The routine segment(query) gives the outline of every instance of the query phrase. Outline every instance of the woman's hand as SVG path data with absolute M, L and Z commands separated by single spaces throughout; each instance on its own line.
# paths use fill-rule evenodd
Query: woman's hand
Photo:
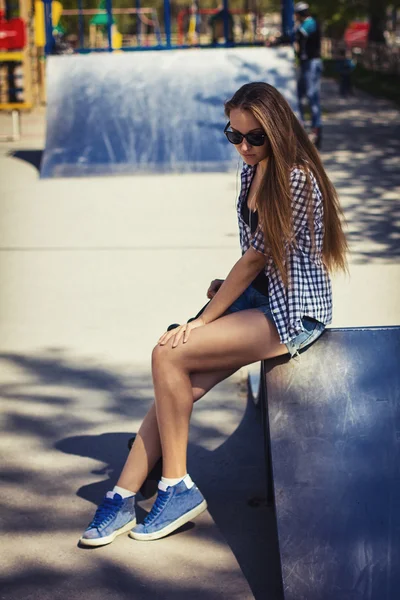
M 212 299 L 215 295 L 221 286 L 223 284 L 224 280 L 218 279 L 212 281 L 208 289 L 207 294 L 208 299 Z
M 198 318 L 188 323 L 181 325 L 174 329 L 163 334 L 158 341 L 158 344 L 162 346 L 166 344 L 173 337 L 172 349 L 176 347 L 183 337 L 183 343 L 186 343 L 188 341 L 191 331 L 206 324 L 200 316 Z

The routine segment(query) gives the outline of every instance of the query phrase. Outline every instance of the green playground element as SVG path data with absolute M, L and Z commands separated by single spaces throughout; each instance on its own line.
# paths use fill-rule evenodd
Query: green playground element
M 108 34 L 108 28 L 110 28 L 111 47 L 115 50 L 122 48 L 122 35 L 118 30 L 114 17 L 107 12 L 105 0 L 101 0 L 98 10 L 100 11 L 90 19 L 90 35 L 91 41 L 89 45 L 99 47 L 104 47 L 104 36 Z M 98 37 L 96 30 L 100 35 L 100 42 Z
M 90 24 L 98 26 L 107 26 L 109 21 L 108 14 L 99 13 L 99 14 L 93 16 L 91 20 L 90 19 Z M 112 19 L 112 23 L 115 23 L 115 19 L 113 17 Z
M 56 34 L 64 35 L 66 33 L 66 29 L 60 24 L 59 24 L 54 27 L 53 28 L 53 35 Z
M 107 27 L 107 26 L 109 22 L 109 16 L 107 12 L 106 11 L 106 5 L 105 0 L 101 0 L 100 2 L 99 9 L 100 12 L 92 17 L 90 20 L 90 24 L 93 25 L 99 26 L 103 26 Z M 112 18 L 112 22 L 114 25 L 115 21 L 114 17 L 112 17 Z

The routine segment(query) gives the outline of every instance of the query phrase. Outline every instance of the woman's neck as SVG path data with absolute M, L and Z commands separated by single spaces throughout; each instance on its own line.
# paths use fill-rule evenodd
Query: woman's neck
M 267 169 L 268 165 L 268 157 L 259 162 L 256 166 L 257 168 L 257 173 L 258 177 L 262 177 L 265 173 Z

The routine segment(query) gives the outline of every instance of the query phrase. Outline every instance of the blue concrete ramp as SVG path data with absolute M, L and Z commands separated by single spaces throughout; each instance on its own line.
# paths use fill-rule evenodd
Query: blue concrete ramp
M 298 358 L 289 362 L 281 360 L 265 361 L 275 501 L 285 600 L 398 600 L 400 591 L 400 328 L 383 328 L 328 330 L 317 343 Z
M 297 110 L 293 53 L 292 48 L 273 48 L 202 49 L 60 56 L 49 57 L 47 68 L 47 137 L 41 172 L 41 177 L 55 177 L 142 173 L 225 171 L 237 165 L 237 155 L 222 133 L 226 121 L 223 111 L 223 104 L 242 84 L 253 81 L 266 81 L 277 87 Z

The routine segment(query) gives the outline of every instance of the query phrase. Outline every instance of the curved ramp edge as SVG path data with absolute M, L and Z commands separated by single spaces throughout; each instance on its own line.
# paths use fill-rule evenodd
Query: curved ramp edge
M 241 85 L 253 81 L 266 81 L 277 87 L 297 110 L 293 52 L 291 48 L 233 48 L 228 49 L 211 49 L 175 50 L 160 52 L 94 54 L 49 57 L 47 67 L 47 91 L 48 96 L 46 145 L 41 168 L 41 177 L 69 177 L 118 174 L 227 171 L 236 168 L 237 155 L 222 133 L 226 122 L 223 105 Z

